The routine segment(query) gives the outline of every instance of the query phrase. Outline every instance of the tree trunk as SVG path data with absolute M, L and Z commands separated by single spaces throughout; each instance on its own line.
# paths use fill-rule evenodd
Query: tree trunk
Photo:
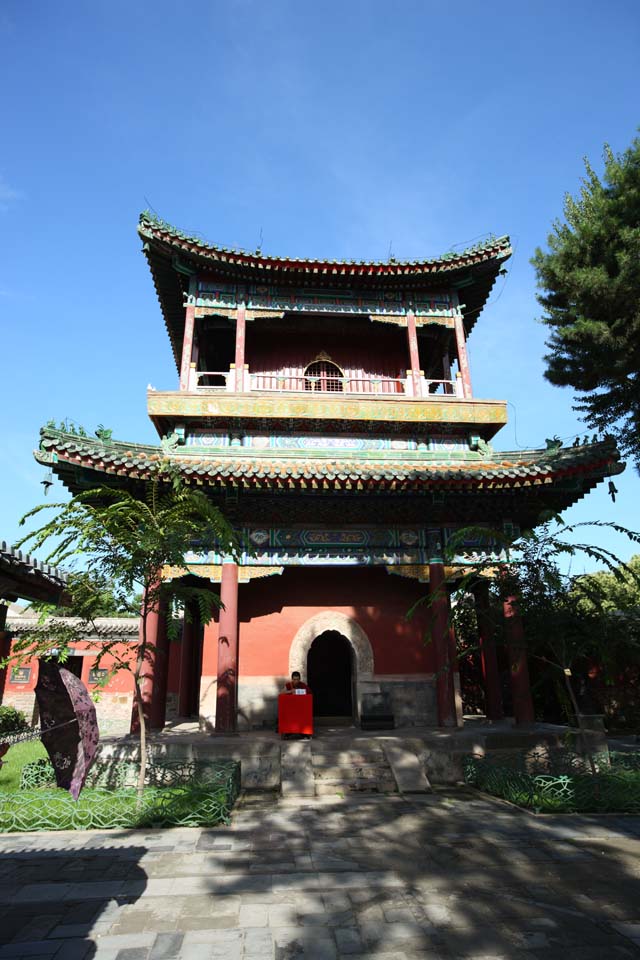
M 137 706 L 139 725 L 140 768 L 138 782 L 138 795 L 140 801 L 142 797 L 146 776 L 146 720 L 144 714 L 141 684 L 140 679 L 146 656 L 147 636 L 147 617 L 148 607 L 147 592 L 145 588 L 142 610 L 142 642 L 139 650 L 134 677 L 135 693 L 137 700 Z
M 588 742 L 584 736 L 584 731 L 580 711 L 574 691 L 570 676 L 565 670 L 564 673 L 565 683 L 570 698 L 576 719 L 578 728 L 583 736 L 582 741 L 592 774 L 595 775 L 597 771 L 596 765 L 590 748 Z
M 138 782 L 138 797 L 142 798 L 146 776 L 146 724 L 144 714 L 142 698 L 142 694 L 137 673 L 134 679 L 135 687 L 135 694 L 137 701 L 137 707 L 139 727 L 140 768 Z

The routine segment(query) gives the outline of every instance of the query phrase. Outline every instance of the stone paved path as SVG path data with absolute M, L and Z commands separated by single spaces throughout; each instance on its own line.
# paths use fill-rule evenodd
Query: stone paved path
M 640 957 L 640 818 L 592 817 L 537 818 L 463 791 L 437 792 L 426 797 L 323 798 L 241 806 L 230 828 L 1 835 L 0 845 L 0 957 L 117 960 L 330 960 L 363 957 L 391 960 L 450 958 L 454 960 L 606 960 Z

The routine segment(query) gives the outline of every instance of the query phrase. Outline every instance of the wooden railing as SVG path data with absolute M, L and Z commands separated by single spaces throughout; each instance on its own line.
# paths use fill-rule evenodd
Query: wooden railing
M 331 395 L 382 396 L 413 396 L 411 378 L 363 377 L 318 376 L 275 373 L 250 373 L 245 370 L 243 378 L 243 389 L 237 391 L 236 370 L 223 371 L 193 371 L 188 390 L 200 392 L 230 392 L 295 393 Z M 459 377 L 453 380 L 429 380 L 421 377 L 421 397 L 426 398 L 432 396 L 462 398 L 462 383 Z

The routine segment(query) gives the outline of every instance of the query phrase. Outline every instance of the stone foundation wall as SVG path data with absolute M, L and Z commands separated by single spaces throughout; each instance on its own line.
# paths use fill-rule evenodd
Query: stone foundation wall
M 100 736 L 122 736 L 130 732 L 133 703 L 133 693 L 109 693 L 105 692 L 100 695 L 100 699 L 96 704 L 96 713 Z
M 427 678 L 414 679 L 406 678 L 381 678 L 376 681 L 379 686 L 380 692 L 389 694 L 391 700 L 396 727 L 437 726 L 437 705 L 435 679 L 431 676 Z
M 389 694 L 394 712 L 396 727 L 437 726 L 437 707 L 434 675 L 418 676 L 388 676 L 374 677 L 356 683 L 356 694 L 357 704 L 355 722 L 358 726 L 361 710 L 362 694 L 370 692 L 383 692 Z M 240 678 L 238 689 L 238 730 L 244 730 L 265 728 L 273 729 L 277 721 L 277 699 L 288 678 L 284 676 Z M 215 707 L 209 698 L 207 708 L 215 713 Z M 216 717 L 207 715 L 207 722 L 214 723 Z
M 282 691 L 288 678 L 283 677 L 251 677 L 239 680 L 238 695 L 238 729 L 243 730 L 262 728 L 274 729 L 277 722 L 277 704 L 278 696 Z
M 27 690 L 23 692 L 9 691 L 5 690 L 2 700 L 2 706 L 10 706 L 23 712 L 30 723 L 34 723 L 36 718 L 35 709 L 35 695 L 33 690 Z

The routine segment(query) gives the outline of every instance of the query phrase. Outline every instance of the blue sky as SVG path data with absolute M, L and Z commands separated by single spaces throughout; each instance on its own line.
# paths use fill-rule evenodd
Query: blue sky
M 572 410 L 572 394 L 543 381 L 544 338 L 529 259 L 562 211 L 563 194 L 578 189 L 585 155 L 600 169 L 603 142 L 623 151 L 640 125 L 640 6 L 635 0 L 527 2 L 505 5 L 421 2 L 260 0 L 168 2 L 5 0 L 0 9 L 0 88 L 2 92 L 0 168 L 0 321 L 2 328 L 2 469 L 0 473 L 0 539 L 16 540 L 20 515 L 42 499 L 42 471 L 31 457 L 44 421 L 71 417 L 91 431 L 102 422 L 120 439 L 154 442 L 156 437 L 145 411 L 145 386 L 174 389 L 176 376 L 158 304 L 135 230 L 139 212 L 150 204 L 163 218 L 220 244 L 254 248 L 277 254 L 386 259 L 436 255 L 491 233 L 511 235 L 516 252 L 469 341 L 474 394 L 509 400 L 510 423 L 495 440 L 500 449 L 540 446 L 553 434 L 570 439 L 585 431 Z M 640 529 L 640 478 L 628 466 L 614 506 L 602 486 L 565 514 L 567 520 L 611 520 Z M 633 551 L 627 542 L 603 533 L 598 538 L 627 558 Z

